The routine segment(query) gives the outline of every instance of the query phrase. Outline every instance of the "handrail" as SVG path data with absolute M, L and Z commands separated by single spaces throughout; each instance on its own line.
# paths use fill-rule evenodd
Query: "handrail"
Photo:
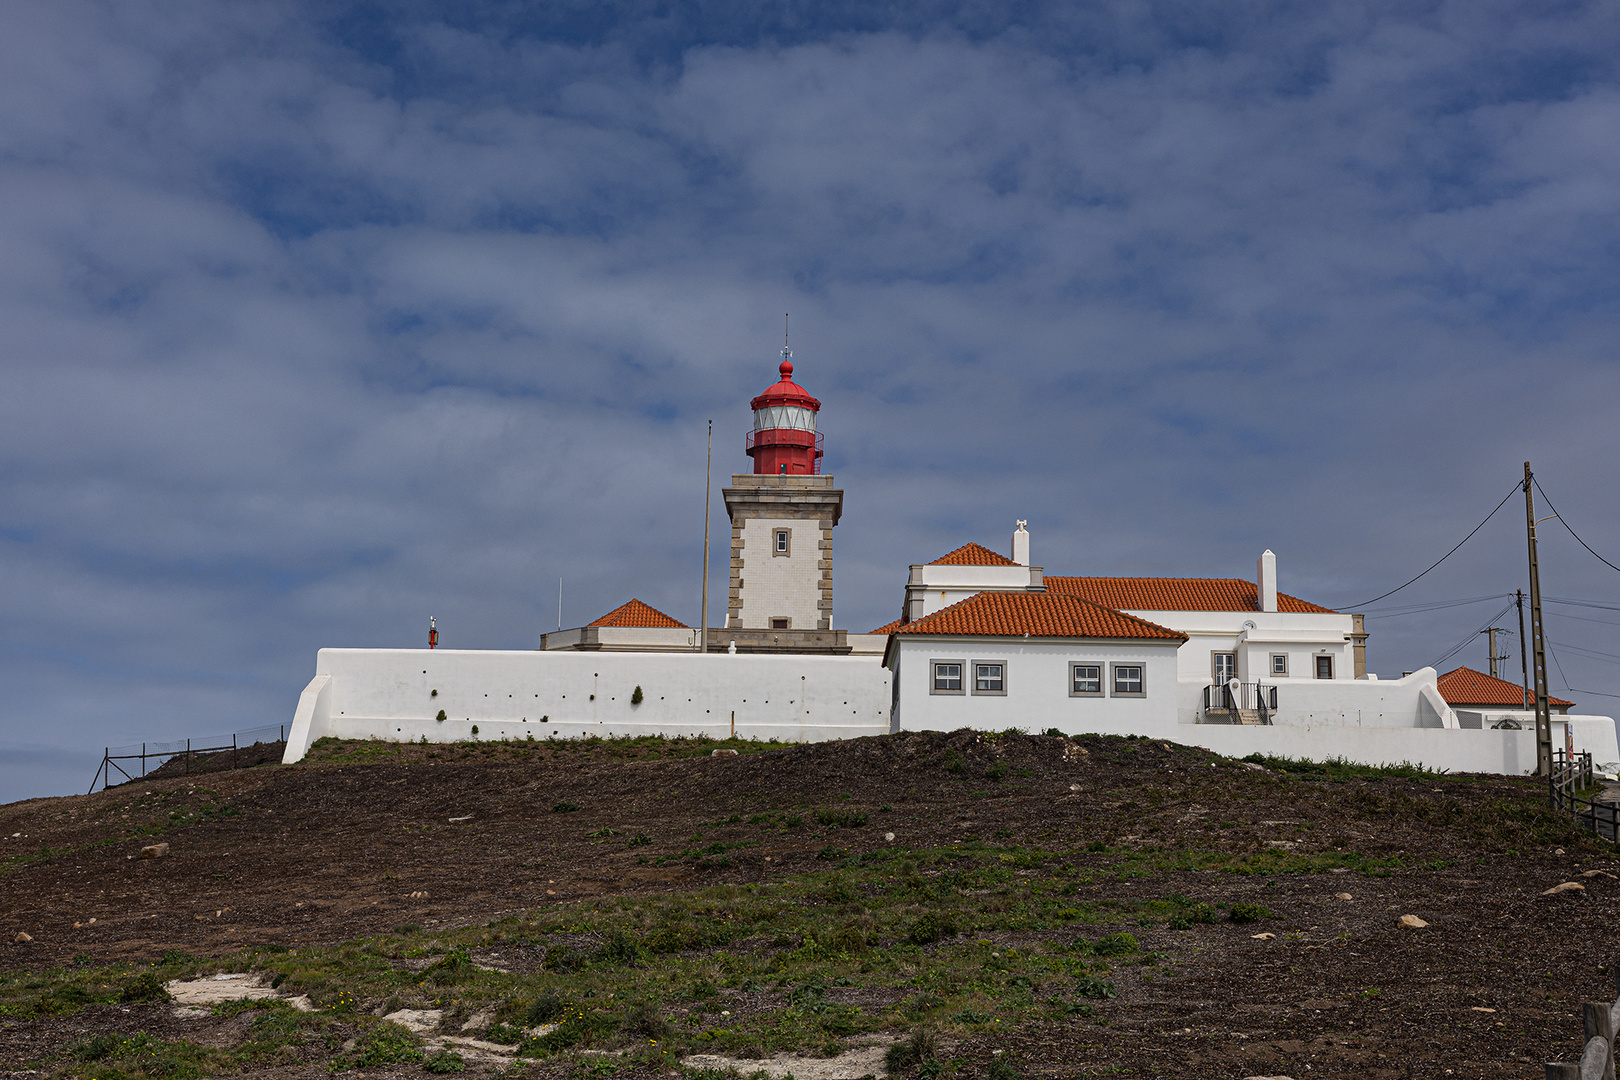
M 1270 725 L 1277 709 L 1278 689 L 1276 685 L 1257 682 L 1222 683 L 1212 682 L 1203 689 L 1203 710 L 1207 713 L 1211 711 L 1224 711 L 1249 710 L 1257 712 L 1262 724 Z

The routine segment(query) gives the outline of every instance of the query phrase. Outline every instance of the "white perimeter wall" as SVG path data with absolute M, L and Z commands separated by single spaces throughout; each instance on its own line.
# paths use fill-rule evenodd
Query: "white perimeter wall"
M 763 655 L 324 649 L 318 653 L 316 676 L 302 694 L 283 762 L 300 761 L 311 744 L 322 737 L 447 742 L 476 738 L 488 740 L 604 735 L 730 735 L 733 710 L 738 737 L 820 742 L 889 732 L 890 679 L 879 658 Z M 630 704 L 638 684 L 645 695 L 641 705 Z M 445 722 L 433 719 L 441 708 L 448 714 Z
M 1254 753 L 1318 760 L 1337 758 L 1372 765 L 1411 763 L 1452 772 L 1475 772 L 1520 775 L 1534 772 L 1536 764 L 1534 731 L 1469 730 L 1452 728 L 1409 728 L 1279 727 L 1200 725 L 1180 727 L 1173 741 L 1200 746 L 1228 756 L 1241 757 Z
M 1017 727 L 1036 733 L 1055 727 L 1065 733 L 1154 734 L 1173 732 L 1176 726 L 1177 676 L 1175 644 L 1095 644 L 1014 639 L 952 639 L 920 636 L 898 638 L 900 703 L 895 719 L 895 730 L 953 730 L 967 726 L 989 731 Z M 1000 661 L 1006 665 L 1006 696 L 976 695 L 971 692 L 972 667 L 964 668 L 965 694 L 931 694 L 931 661 L 960 659 L 970 666 L 975 660 Z M 1096 662 L 1104 667 L 1104 697 L 1070 697 L 1070 662 Z M 1111 665 L 1117 662 L 1144 665 L 1146 697 L 1111 697 Z
M 1272 723 L 1282 726 L 1374 728 L 1459 727 L 1456 717 L 1438 694 L 1436 672 L 1431 668 L 1424 668 L 1399 680 L 1326 680 L 1299 679 L 1277 680 L 1277 710 Z M 1203 708 L 1203 690 L 1209 685 L 1208 678 L 1186 679 L 1180 685 L 1177 720 L 1184 725 L 1198 724 Z

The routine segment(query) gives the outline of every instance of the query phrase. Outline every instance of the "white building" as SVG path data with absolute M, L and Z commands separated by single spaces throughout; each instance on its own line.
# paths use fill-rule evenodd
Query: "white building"
M 1174 727 L 1177 692 L 1177 651 L 1188 639 L 1176 631 L 1063 594 L 991 591 L 977 594 L 895 629 L 890 635 L 884 663 L 893 675 L 894 699 L 890 718 L 894 729 L 1027 728 L 1039 716 L 1041 730 L 1130 734 Z
M 896 641 L 884 658 L 894 675 L 896 727 L 939 727 L 951 716 L 978 715 L 984 728 L 1008 727 L 991 719 L 1012 711 L 988 699 L 949 706 L 933 701 L 914 707 L 928 691 L 916 668 L 926 666 L 934 641 L 909 629 L 961 624 L 962 614 L 991 600 L 1022 596 L 1069 597 L 1176 633 L 1174 701 L 1157 698 L 1149 709 L 1114 704 L 1083 711 L 1072 701 L 1040 695 L 1020 699 L 1024 709 L 1016 726 L 1031 730 L 1127 730 L 1240 755 L 1255 752 L 1316 758 L 1339 757 L 1372 763 L 1409 761 L 1458 770 L 1518 773 L 1534 767 L 1533 722 L 1483 727 L 1469 710 L 1457 711 L 1441 692 L 1437 674 L 1429 667 L 1396 680 L 1381 681 L 1365 672 L 1365 634 L 1360 616 L 1340 613 L 1279 591 L 1275 554 L 1263 552 L 1253 579 L 1073 577 L 1050 575 L 1030 561 L 1030 540 L 1025 523 L 1019 522 L 1007 557 L 972 542 L 930 563 L 911 565 L 900 619 L 877 630 Z M 1051 678 L 1066 665 L 1090 665 L 1101 643 L 1054 635 L 1024 647 L 1020 639 L 1003 645 L 1033 649 Z M 1614 722 L 1605 716 L 1569 719 L 1573 748 L 1591 751 L 1598 762 L 1620 761 Z

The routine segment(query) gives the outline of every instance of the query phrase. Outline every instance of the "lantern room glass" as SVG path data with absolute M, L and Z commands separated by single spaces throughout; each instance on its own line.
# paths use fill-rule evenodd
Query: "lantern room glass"
M 754 428 L 756 432 L 768 430 L 793 430 L 811 432 L 816 431 L 816 413 L 807 407 L 785 406 L 765 406 L 754 412 Z

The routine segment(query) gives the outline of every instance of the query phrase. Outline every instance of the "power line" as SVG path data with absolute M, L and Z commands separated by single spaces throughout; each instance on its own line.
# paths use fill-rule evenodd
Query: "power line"
M 1479 597 L 1441 601 L 1388 610 L 1366 615 L 1366 619 L 1377 619 L 1404 616 L 1464 606 L 1501 598 L 1513 594 L 1494 594 Z
M 1620 611 L 1620 604 L 1545 596 L 1543 598 L 1544 602 L 1593 609 L 1615 611 Z
M 1550 612 L 1560 619 L 1567 619 L 1609 626 L 1620 626 L 1620 622 L 1616 622 L 1611 620 L 1600 620 L 1587 617 L 1577 616 L 1562 612 Z
M 1587 658 L 1613 663 L 1620 664 L 1620 655 L 1605 653 L 1582 646 L 1575 645 L 1570 643 L 1555 643 L 1562 647 L 1568 649 Z
M 1548 507 L 1577 541 L 1590 553 L 1610 568 L 1620 572 L 1620 567 L 1600 555 L 1583 540 L 1557 511 L 1537 479 L 1531 478 Z
M 1368 601 L 1351 605 L 1352 609 L 1366 607 L 1398 592 L 1420 579 L 1443 562 L 1486 524 L 1513 496 L 1521 490 L 1522 482 L 1516 481 L 1511 490 L 1495 508 L 1459 542 L 1438 560 L 1416 576 L 1398 587 Z
M 1558 669 L 1560 677 L 1564 684 L 1566 691 L 1570 693 L 1585 694 L 1610 698 L 1620 698 L 1620 694 L 1586 690 L 1572 687 L 1564 674 L 1555 654 L 1548 643 L 1547 653 L 1553 658 L 1555 665 Z
M 1438 669 L 1439 666 L 1471 644 L 1484 630 L 1490 627 L 1514 605 L 1510 604 L 1503 608 L 1484 623 L 1484 625 L 1472 632 L 1446 652 L 1425 666 Z

